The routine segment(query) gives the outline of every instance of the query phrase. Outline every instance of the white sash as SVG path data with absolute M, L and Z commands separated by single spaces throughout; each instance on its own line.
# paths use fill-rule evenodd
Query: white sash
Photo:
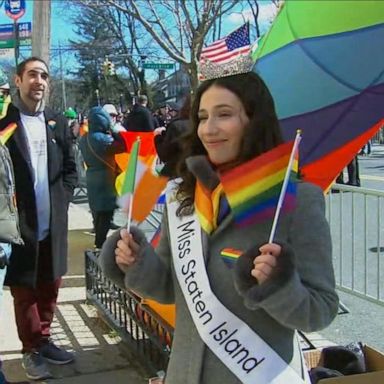
M 196 327 L 202 340 L 210 349 L 230 370 L 244 384 L 301 384 L 306 383 L 293 368 L 292 368 L 246 324 L 231 312 L 216 298 L 211 289 L 205 266 L 202 247 L 201 228 L 196 215 L 190 216 L 177 217 L 176 212 L 178 205 L 174 198 L 174 193 L 167 191 L 167 208 L 173 260 L 176 275 Z

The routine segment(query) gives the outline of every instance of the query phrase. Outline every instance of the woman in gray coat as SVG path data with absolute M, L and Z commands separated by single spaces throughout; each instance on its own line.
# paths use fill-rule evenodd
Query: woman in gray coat
M 281 216 L 273 243 L 268 243 L 271 226 L 271 219 L 241 228 L 235 225 L 234 216 L 222 191 L 218 200 L 214 196 L 220 185 L 219 175 L 283 143 L 272 97 L 264 83 L 254 72 L 204 81 L 197 91 L 191 112 L 192 132 L 185 140 L 185 149 L 179 164 L 179 180 L 167 195 L 167 203 L 163 221 L 161 239 L 155 251 L 140 230 L 132 227 L 129 233 L 124 229 L 107 239 L 101 254 L 101 264 L 105 274 L 116 282 L 162 303 L 176 303 L 176 325 L 165 384 L 256 383 L 305 383 L 306 375 L 295 331 L 312 332 L 328 326 L 336 315 L 338 306 L 332 263 L 330 231 L 324 215 L 324 200 L 322 191 L 310 183 L 298 182 L 296 208 Z M 202 215 L 211 206 L 214 216 Z

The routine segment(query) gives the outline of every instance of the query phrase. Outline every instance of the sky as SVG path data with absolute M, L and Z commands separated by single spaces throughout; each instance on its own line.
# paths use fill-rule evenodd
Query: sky
M 58 70 L 59 66 L 59 55 L 58 50 L 59 44 L 63 46 L 67 45 L 69 39 L 76 39 L 76 35 L 73 30 L 74 26 L 65 14 L 65 7 L 63 10 L 63 3 L 59 0 L 52 0 L 51 21 L 51 44 L 52 52 L 51 69 Z M 245 20 L 254 18 L 250 10 L 242 13 L 238 12 L 234 12 L 227 17 L 224 21 L 223 34 L 228 33 L 241 25 Z M 275 11 L 275 7 L 267 0 L 259 0 L 260 10 L 259 22 L 262 28 L 266 29 L 270 23 Z M 18 20 L 18 22 L 31 22 L 33 18 L 33 0 L 26 0 L 26 12 L 23 17 Z M 74 56 L 70 54 L 66 53 L 62 55 L 63 65 L 67 73 L 75 64 Z M 0 24 L 10 24 L 14 21 L 6 15 L 3 4 L 0 10 Z M 21 59 L 30 55 L 30 50 L 22 48 L 20 53 Z M 0 65 L 6 61 L 13 66 L 15 59 L 5 59 L 0 56 Z M 4 2 L 0 0 L 0 4 Z

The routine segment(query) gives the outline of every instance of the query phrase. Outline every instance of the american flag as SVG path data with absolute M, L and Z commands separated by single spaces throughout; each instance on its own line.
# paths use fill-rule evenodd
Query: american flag
M 245 24 L 231 33 L 225 37 L 202 49 L 200 60 L 203 61 L 209 60 L 209 61 L 217 63 L 223 63 L 227 62 L 231 60 L 236 56 L 249 53 L 251 48 L 250 44 L 249 31 L 249 23 L 245 23 Z

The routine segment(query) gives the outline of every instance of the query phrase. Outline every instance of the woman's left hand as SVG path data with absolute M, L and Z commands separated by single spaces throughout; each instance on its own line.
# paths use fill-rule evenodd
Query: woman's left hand
M 281 251 L 281 246 L 277 244 L 273 243 L 269 243 L 260 247 L 259 250 L 262 253 L 254 259 L 254 267 L 251 272 L 251 275 L 256 278 L 259 284 L 261 284 L 270 278 L 273 271 L 277 264 L 277 259 L 280 255 Z

